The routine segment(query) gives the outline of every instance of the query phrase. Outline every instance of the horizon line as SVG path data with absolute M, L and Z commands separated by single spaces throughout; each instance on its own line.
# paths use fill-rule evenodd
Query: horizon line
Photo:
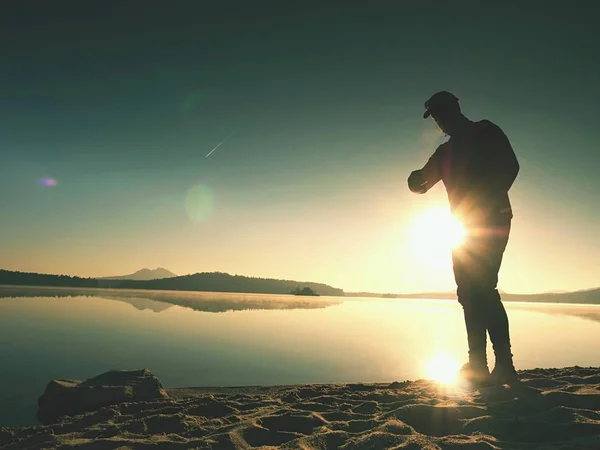
M 446 296 L 450 295 L 455 296 L 455 291 L 419 292 L 407 293 L 403 293 L 363 291 L 348 291 L 323 282 L 307 281 L 300 281 L 291 279 L 251 276 L 218 271 L 189 273 L 185 275 L 178 275 L 161 266 L 156 269 L 151 269 L 143 268 L 127 275 L 132 275 L 142 270 L 148 270 L 152 271 L 162 269 L 174 274 L 174 277 L 152 279 L 150 280 L 130 280 L 144 282 L 156 280 L 178 278 L 204 274 L 222 274 L 232 276 L 240 276 L 246 278 L 304 283 L 321 284 L 342 291 L 344 295 L 358 295 L 363 294 L 374 295 L 382 297 L 387 296 L 400 296 L 404 297 L 438 295 L 442 295 Z M 499 290 L 501 294 L 510 295 L 526 296 L 547 295 L 564 295 L 588 292 L 600 290 L 600 286 L 584 288 L 571 291 L 552 291 L 528 293 L 516 293 Z M 61 276 L 67 276 L 75 278 L 98 280 L 106 279 L 108 277 L 83 277 L 76 275 L 72 275 L 32 272 L 19 271 L 0 268 L 0 271 L 24 273 L 38 275 Z

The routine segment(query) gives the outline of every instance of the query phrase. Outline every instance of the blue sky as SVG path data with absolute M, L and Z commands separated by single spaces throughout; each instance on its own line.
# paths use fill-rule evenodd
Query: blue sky
M 599 88 L 596 79 L 600 62 L 591 8 L 544 2 L 503 2 L 502 6 L 475 2 L 305 2 L 301 7 L 262 3 L 241 3 L 210 8 L 199 2 L 174 3 L 170 8 L 147 1 L 141 9 L 134 3 L 73 4 L 63 9 L 54 5 L 8 10 L 2 19 L 3 70 L 0 74 L 0 207 L 2 226 L 0 268 L 88 276 L 127 274 L 139 268 L 162 266 L 180 274 L 217 270 L 247 275 L 326 282 L 349 291 L 405 292 L 455 289 L 446 253 L 426 262 L 411 250 L 410 238 L 413 221 L 430 208 L 447 206 L 443 185 L 423 197 L 410 194 L 405 181 L 411 170 L 421 167 L 442 139 L 432 122 L 422 119 L 423 102 L 435 91 L 446 89 L 456 93 L 468 118 L 492 120 L 507 132 L 522 167 L 510 195 L 516 213 L 499 287 L 514 292 L 579 289 L 599 285 L 600 251 L 597 169 L 600 163 Z M 232 132 L 232 136 L 207 159 L 206 154 Z M 44 177 L 56 180 L 56 187 L 39 183 Z

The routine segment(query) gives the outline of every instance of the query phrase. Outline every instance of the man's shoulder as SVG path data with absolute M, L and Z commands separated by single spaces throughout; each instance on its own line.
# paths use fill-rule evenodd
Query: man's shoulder
M 493 134 L 498 133 L 504 133 L 500 127 L 490 120 L 486 119 L 485 119 L 474 122 L 473 122 L 478 130 L 484 133 L 489 133 Z
M 478 121 L 474 122 L 474 126 L 475 125 L 477 129 L 485 131 L 501 131 L 501 129 L 498 125 L 491 121 L 487 119 L 485 119 Z
M 474 124 L 477 130 L 478 134 L 487 138 L 497 139 L 501 139 L 505 138 L 505 134 L 501 127 L 489 120 L 486 119 L 474 122 Z

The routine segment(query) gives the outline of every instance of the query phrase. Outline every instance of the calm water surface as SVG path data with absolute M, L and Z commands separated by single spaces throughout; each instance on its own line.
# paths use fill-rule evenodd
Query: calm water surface
M 466 358 L 466 337 L 460 306 L 454 301 L 374 299 L 264 295 L 68 289 L 19 288 L 0 288 L 0 425 L 34 424 L 37 398 L 52 378 L 86 379 L 111 369 L 150 368 L 167 387 L 342 382 L 383 382 L 427 377 L 427 364 L 440 353 L 446 353 L 460 363 Z M 570 366 L 600 366 L 600 306 L 506 303 L 510 322 L 517 369 Z

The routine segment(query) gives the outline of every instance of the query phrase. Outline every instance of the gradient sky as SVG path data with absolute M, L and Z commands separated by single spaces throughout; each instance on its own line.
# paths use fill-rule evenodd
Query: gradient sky
M 464 113 L 473 120 L 488 119 L 500 125 L 511 140 L 522 169 L 510 193 L 516 217 L 500 277 L 500 288 L 514 293 L 587 288 L 600 285 L 600 126 L 599 47 L 593 2 L 481 2 L 459 1 L 348 2 L 239 2 L 171 2 L 154 7 L 155 2 L 43 2 L 1 8 L 2 69 L 0 73 L 0 268 L 84 276 L 107 276 L 161 266 L 180 274 L 208 271 L 322 282 L 350 291 L 409 292 L 455 289 L 448 256 L 433 262 L 419 257 L 410 238 L 414 220 L 430 208 L 448 205 L 442 183 L 424 197 L 409 193 L 405 182 L 410 171 L 421 167 L 442 139 L 431 120 L 422 120 L 423 102 L 435 91 L 447 89 L 459 96 Z M 207 158 L 206 154 L 228 136 L 227 140 Z

